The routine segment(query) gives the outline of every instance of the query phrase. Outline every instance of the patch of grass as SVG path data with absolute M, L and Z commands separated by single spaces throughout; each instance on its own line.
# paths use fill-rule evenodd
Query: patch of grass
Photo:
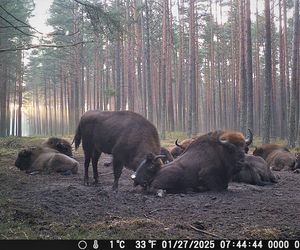
M 7 222 L 5 223 L 0 223 L 0 238 L 1 240 L 6 239 L 34 239 L 36 238 L 36 234 L 29 226 L 24 223 L 15 223 Z
M 0 145 L 1 149 L 3 147 L 7 148 L 18 149 L 23 148 L 29 146 L 34 146 L 39 144 L 45 140 L 47 138 L 45 137 L 41 137 L 37 136 L 33 137 L 16 137 L 10 136 L 8 137 L 4 137 L 0 138 Z
M 257 226 L 258 227 L 246 228 L 245 229 L 243 233 L 246 237 L 246 238 L 259 239 L 276 239 L 280 238 L 281 234 L 281 231 L 275 228 L 261 228 Z
M 66 224 L 59 222 L 52 222 L 48 227 L 48 232 L 43 237 L 44 239 L 47 234 L 47 238 L 64 239 L 96 239 L 128 239 L 157 238 L 157 234 L 162 238 L 166 237 L 170 238 L 170 235 L 166 235 L 167 233 L 163 224 L 157 221 L 149 219 L 139 218 L 124 218 L 120 220 L 115 220 L 111 222 L 104 221 L 98 222 L 91 224 L 83 224 L 78 221 L 71 224 Z M 157 229 L 153 233 L 153 228 Z
M 166 132 L 166 138 L 165 140 L 161 140 L 161 145 L 165 147 L 171 147 L 175 145 L 175 141 L 177 138 L 180 142 L 181 141 L 185 139 L 189 138 L 189 137 L 185 132 L 179 131 L 174 131 L 170 132 Z

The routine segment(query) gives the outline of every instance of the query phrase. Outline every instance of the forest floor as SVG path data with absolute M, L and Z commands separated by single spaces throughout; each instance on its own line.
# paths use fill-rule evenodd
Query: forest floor
M 268 186 L 255 186 L 246 184 L 230 183 L 228 190 L 223 192 L 213 192 L 174 194 L 168 194 L 162 198 L 152 195 L 143 194 L 141 188 L 133 186 L 130 176 L 132 172 L 124 168 L 119 184 L 119 193 L 111 192 L 113 181 L 112 167 L 103 167 L 104 162 L 110 159 L 110 155 L 102 155 L 98 167 L 100 174 L 100 186 L 83 186 L 83 154 L 81 150 L 75 153 L 75 157 L 80 163 L 81 167 L 77 175 L 63 176 L 59 174 L 43 175 L 29 175 L 20 171 L 13 165 L 18 151 L 26 145 L 33 145 L 42 139 L 27 138 L 18 141 L 10 140 L 0 142 L 0 239 L 158 239 L 288 239 L 300 239 L 300 174 L 289 172 L 278 172 L 278 183 Z M 90 179 L 92 176 L 92 170 L 90 166 Z

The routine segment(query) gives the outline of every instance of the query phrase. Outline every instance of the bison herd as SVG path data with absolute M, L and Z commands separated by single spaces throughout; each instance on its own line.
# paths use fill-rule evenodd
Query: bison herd
M 156 194 L 185 192 L 190 191 L 204 191 L 208 190 L 219 191 L 226 190 L 230 181 L 247 183 L 255 185 L 265 185 L 278 182 L 273 171 L 288 170 L 299 171 L 300 165 L 300 156 L 292 153 L 288 148 L 273 144 L 268 144 L 256 147 L 252 155 L 248 152 L 254 136 L 250 130 L 246 138 L 242 133 L 235 131 L 228 131 L 218 130 L 185 140 L 180 143 L 176 140 L 174 147 L 170 148 L 161 147 L 158 133 L 156 127 L 141 115 L 130 111 L 87 111 L 80 119 L 74 138 L 75 150 L 81 143 L 84 153 L 84 185 L 89 185 L 88 167 L 92 161 L 94 183 L 98 185 L 99 179 L 97 164 L 102 153 L 111 154 L 113 161 L 107 165 L 112 165 L 114 177 L 113 190 L 118 191 L 118 182 L 124 166 L 134 172 L 131 177 L 135 186 L 140 185 L 145 191 Z M 59 172 L 63 174 L 76 174 L 80 165 L 73 157 L 71 144 L 66 140 L 60 138 L 52 137 L 39 146 L 20 150 L 14 165 L 27 173 L 42 173 Z

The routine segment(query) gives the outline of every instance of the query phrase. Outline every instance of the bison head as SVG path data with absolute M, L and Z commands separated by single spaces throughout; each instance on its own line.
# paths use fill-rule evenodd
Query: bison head
M 162 164 L 161 158 L 165 158 L 165 155 L 155 155 L 151 153 L 146 156 L 146 158 L 140 164 L 137 169 L 136 172 L 131 175 L 131 177 L 134 181 L 134 186 L 140 185 L 145 188 L 150 183 L 151 183 L 158 170 L 161 168 Z
M 219 143 L 223 145 L 227 152 L 231 155 L 235 157 L 235 164 L 233 170 L 232 168 L 232 173 L 235 174 L 239 172 L 244 163 L 245 153 L 247 146 L 250 145 L 252 141 L 251 136 L 252 138 L 252 133 L 245 138 L 243 134 L 239 132 L 235 132 L 229 131 L 227 132 L 222 132 L 219 137 L 218 139 Z
M 32 154 L 32 149 L 25 149 L 20 151 L 15 162 L 15 166 L 21 170 L 27 170 L 29 168 Z
M 248 146 L 252 143 L 253 139 L 253 134 L 251 130 L 249 128 L 248 130 L 248 134 L 246 138 L 245 138 L 243 134 L 238 132 L 230 132 L 232 131 L 224 132 L 224 133 L 220 135 L 219 140 L 220 143 L 227 146 L 232 148 L 234 150 L 235 147 L 237 147 L 243 151 L 247 153 L 249 150 Z
M 57 143 L 55 149 L 56 149 L 61 153 L 66 155 L 70 157 L 73 157 L 72 150 L 70 146 L 62 143 Z
M 60 152 L 61 153 L 66 155 L 70 157 L 73 157 L 72 151 L 72 147 L 70 143 L 67 140 L 55 137 L 50 137 L 42 144 L 48 147 L 52 148 Z

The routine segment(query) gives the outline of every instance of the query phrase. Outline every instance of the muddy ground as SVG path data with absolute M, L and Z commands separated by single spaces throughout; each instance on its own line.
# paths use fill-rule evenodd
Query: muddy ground
M 140 187 L 133 187 L 130 170 L 124 169 L 119 184 L 119 192 L 116 194 L 111 191 L 113 180 L 112 168 L 103 166 L 104 162 L 111 158 L 107 155 L 102 155 L 99 163 L 100 181 L 100 186 L 83 186 L 83 152 L 77 152 L 74 157 L 79 160 L 81 167 L 77 175 L 63 176 L 59 174 L 43 175 L 27 175 L 14 167 L 15 153 L 7 153 L 0 155 L 0 188 L 1 192 L 0 203 L 0 239 L 114 239 L 133 239 L 144 238 L 161 239 L 170 238 L 193 239 L 197 238 L 210 239 L 270 239 L 274 238 L 289 239 L 300 239 L 300 174 L 288 172 L 278 172 L 279 180 L 276 184 L 262 187 L 245 184 L 230 183 L 228 190 L 223 192 L 213 192 L 178 194 L 170 194 L 162 198 L 143 194 Z M 90 177 L 92 182 L 92 170 L 90 166 Z

